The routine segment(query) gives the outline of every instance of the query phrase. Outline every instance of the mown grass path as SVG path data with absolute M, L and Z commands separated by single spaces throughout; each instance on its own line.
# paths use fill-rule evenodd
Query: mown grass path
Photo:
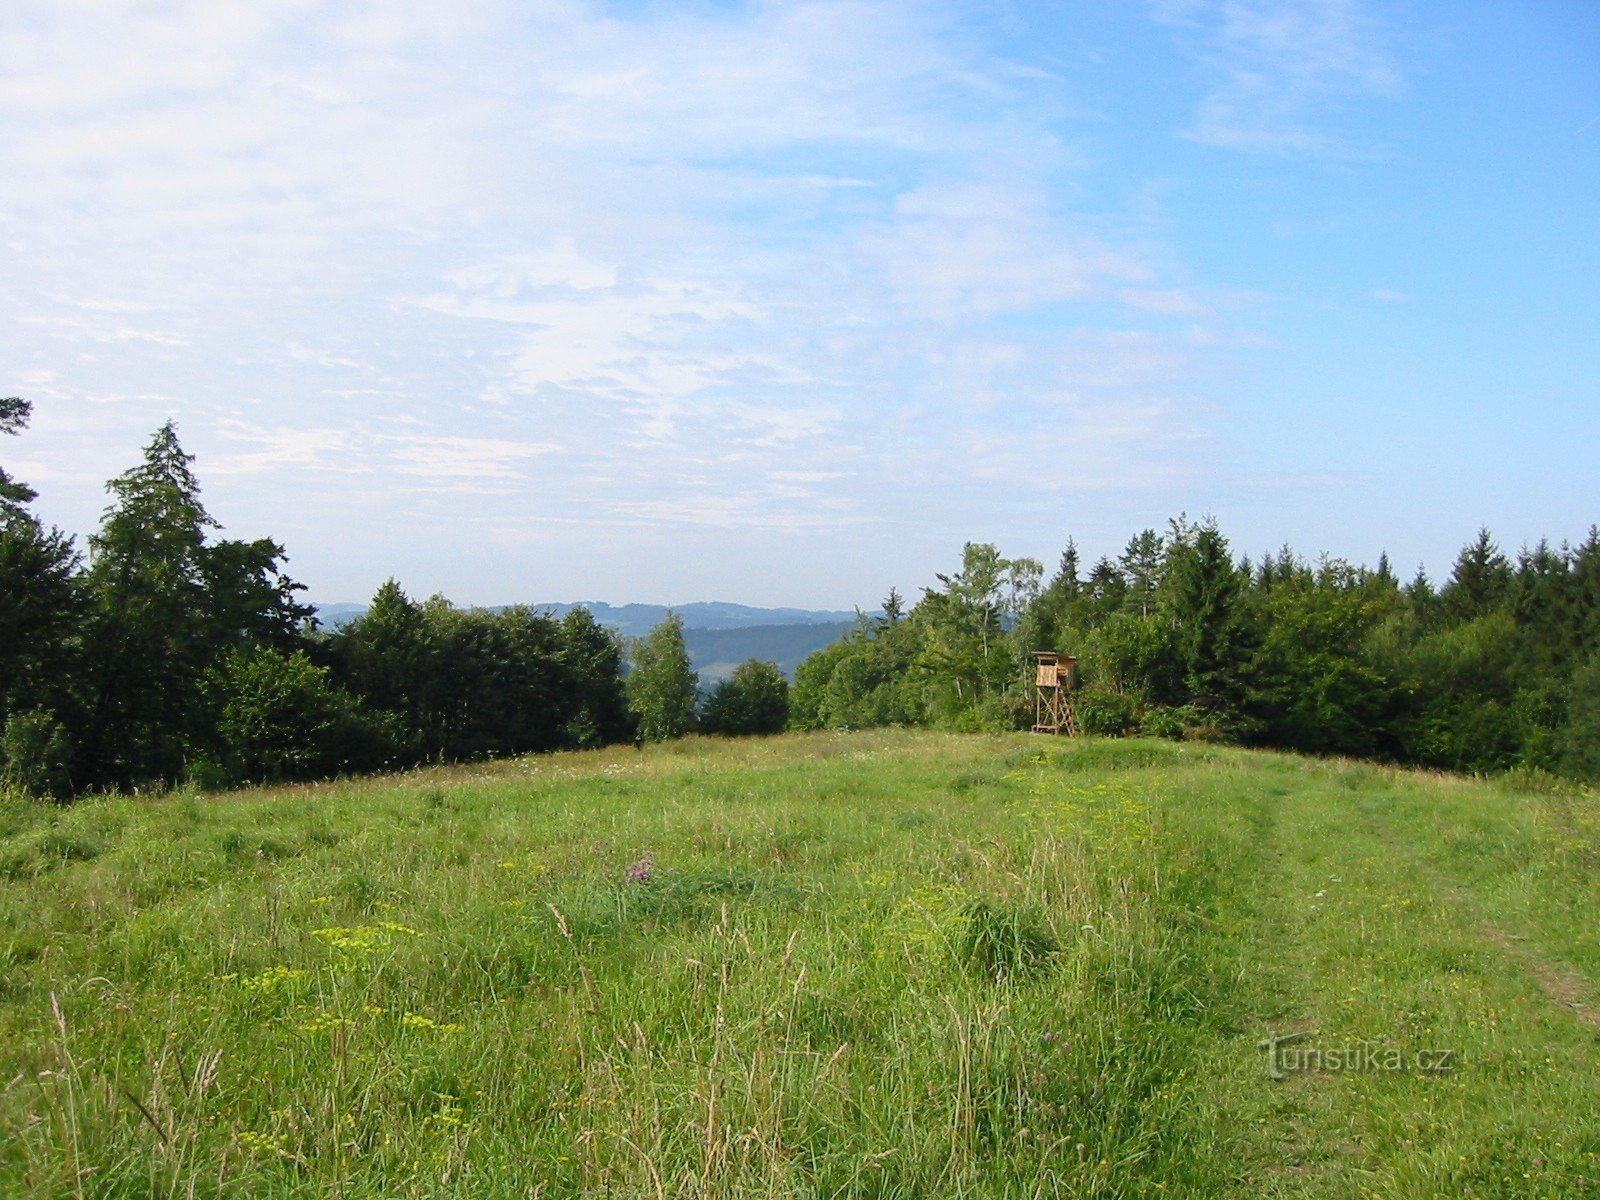
M 1590 797 L 1208 747 L 889 732 L 564 755 L 315 788 L 0 808 L 0 1196 L 469 1197 L 1600 1196 L 1600 933 L 1600 806 Z

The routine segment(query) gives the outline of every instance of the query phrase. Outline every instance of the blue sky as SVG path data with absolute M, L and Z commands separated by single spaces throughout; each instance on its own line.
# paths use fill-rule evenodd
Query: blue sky
M 1279 546 L 1445 574 L 1459 546 L 1486 523 L 1505 544 L 1580 538 L 1600 516 L 1600 12 L 1590 0 L 1369 4 L 1351 0 L 1166 0 L 1069 3 L 383 3 L 12 3 L 0 16 L 0 391 L 35 401 L 34 428 L 1 448 L 9 470 L 39 488 L 44 517 L 86 534 L 106 502 L 103 486 L 169 416 L 196 457 L 207 504 L 233 537 L 275 536 L 318 601 L 363 600 L 386 577 L 467 603 L 584 599 L 851 606 L 931 583 L 970 538 L 1053 563 L 1071 535 L 1090 559 L 1180 512 L 1215 515 L 1240 553 Z

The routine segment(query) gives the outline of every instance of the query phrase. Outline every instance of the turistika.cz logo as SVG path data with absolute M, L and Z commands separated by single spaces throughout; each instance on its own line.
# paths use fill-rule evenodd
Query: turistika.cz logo
M 1407 1052 L 1398 1047 L 1367 1041 L 1331 1046 L 1311 1043 L 1312 1031 L 1270 1033 L 1257 1045 L 1266 1052 L 1269 1075 L 1275 1080 L 1284 1080 L 1294 1073 L 1414 1072 L 1439 1074 L 1451 1072 L 1457 1064 L 1457 1052 L 1449 1049 L 1428 1048 Z

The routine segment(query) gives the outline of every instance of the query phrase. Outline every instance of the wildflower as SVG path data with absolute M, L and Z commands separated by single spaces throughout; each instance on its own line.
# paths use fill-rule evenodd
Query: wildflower
M 631 884 L 644 884 L 649 882 L 652 877 L 653 869 L 653 863 L 648 855 L 631 864 L 627 869 L 625 876 L 626 881 Z

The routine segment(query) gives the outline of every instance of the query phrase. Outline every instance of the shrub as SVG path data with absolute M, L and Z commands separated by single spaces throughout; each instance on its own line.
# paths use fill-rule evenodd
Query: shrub
M 701 727 L 708 732 L 727 735 L 774 734 L 784 731 L 789 719 L 789 685 L 775 663 L 752 659 L 738 666 L 729 678 L 718 684 L 707 701 L 701 717 Z
M 48 710 L 34 709 L 11 714 L 0 732 L 0 790 L 12 790 L 29 796 L 62 798 L 71 795 L 69 771 L 72 744 L 66 728 Z
M 1082 728 L 1085 733 L 1104 736 L 1125 736 L 1136 732 L 1140 725 L 1140 706 L 1136 697 L 1126 693 L 1103 688 L 1085 688 L 1077 698 L 1077 710 Z

